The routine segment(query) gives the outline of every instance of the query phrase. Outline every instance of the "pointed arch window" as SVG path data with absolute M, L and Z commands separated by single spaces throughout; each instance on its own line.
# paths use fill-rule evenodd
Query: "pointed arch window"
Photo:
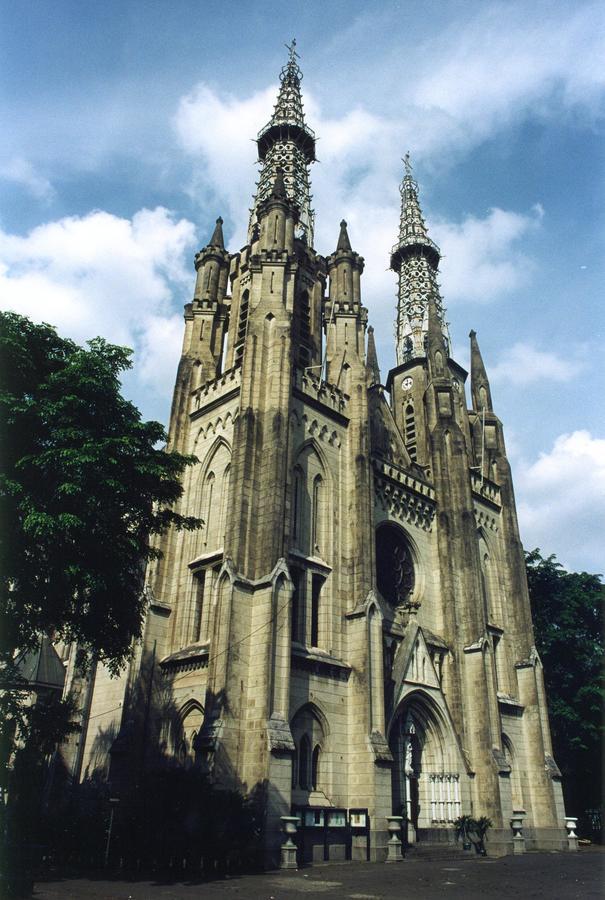
M 302 616 L 301 587 L 303 574 L 300 569 L 292 568 L 291 575 L 293 583 L 292 606 L 291 635 L 292 641 L 301 642 L 302 630 Z
M 313 482 L 312 515 L 312 553 L 321 555 L 322 528 L 323 482 L 321 475 L 316 475 Z
M 311 749 L 309 737 L 305 734 L 301 738 L 299 750 L 299 771 L 298 784 L 303 789 L 310 789 L 310 784 L 309 780 L 310 772 L 310 763 Z
M 243 358 L 244 347 L 247 330 L 249 307 L 249 291 L 245 290 L 241 296 L 239 314 L 238 327 L 235 344 L 235 354 L 234 365 L 240 365 Z
M 415 413 L 413 404 L 408 403 L 405 408 L 404 420 L 405 436 L 405 444 L 410 456 L 413 460 L 417 460 L 417 439 L 416 430 Z
M 297 466 L 294 471 L 293 490 L 292 523 L 292 533 L 294 544 L 298 545 L 301 537 L 302 525 L 303 495 L 303 482 L 304 476 L 301 468 Z
M 205 521 L 205 525 L 204 542 L 207 547 L 211 541 L 213 530 L 214 521 L 213 514 L 213 502 L 215 491 L 215 483 L 216 479 L 214 473 L 211 469 L 206 476 L 204 488 L 204 513 L 203 517 Z
M 231 466 L 229 462 L 225 468 L 223 474 L 221 490 L 221 517 L 219 541 L 225 546 L 226 535 L 229 504 L 229 496 L 230 480 Z
M 319 770 L 320 763 L 321 749 L 318 743 L 313 749 L 311 761 L 311 789 L 315 791 L 318 790 L 320 769 Z
M 309 366 L 310 362 L 311 332 L 311 315 L 309 293 L 303 290 L 298 299 L 299 331 L 299 359 L 300 365 L 304 367 Z
M 321 593 L 324 581 L 323 576 L 313 573 L 312 578 L 311 611 L 310 620 L 310 645 L 318 648 L 320 640 L 320 605 Z

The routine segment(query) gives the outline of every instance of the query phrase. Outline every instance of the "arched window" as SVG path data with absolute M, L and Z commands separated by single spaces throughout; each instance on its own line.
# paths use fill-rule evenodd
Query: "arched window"
M 302 610 L 301 593 L 302 571 L 293 567 L 291 574 L 293 582 L 292 607 L 292 614 L 291 629 L 292 641 L 300 642 L 302 630 L 301 615 Z
M 312 647 L 318 647 L 320 643 L 320 601 L 324 578 L 320 575 L 314 573 L 312 576 L 311 616 L 310 617 L 310 643 Z
M 308 291 L 303 291 L 300 295 L 298 299 L 299 331 L 299 359 L 301 366 L 305 367 L 310 365 L 311 326 L 311 314 L 309 296 Z
M 292 515 L 292 532 L 293 540 L 296 546 L 300 539 L 302 529 L 303 491 L 303 473 L 300 467 L 297 466 L 294 471 L 293 490 Z
M 312 552 L 321 554 L 322 527 L 323 480 L 320 475 L 316 475 L 313 482 L 312 517 Z
M 221 519 L 219 541 L 224 547 L 226 535 L 229 504 L 230 473 L 231 467 L 229 462 L 224 470 L 223 474 L 221 490 Z
M 376 531 L 376 553 L 377 583 L 378 589 L 385 600 L 394 606 L 400 606 L 409 603 L 414 592 L 415 582 L 415 575 L 413 558 L 410 546 L 402 530 L 393 524 L 383 522 Z
M 234 361 L 235 365 L 241 364 L 243 358 L 244 346 L 247 330 L 249 307 L 249 291 L 245 290 L 241 297 L 240 303 L 238 327 L 235 344 L 235 357 Z
M 321 789 L 325 794 L 329 795 L 329 749 L 327 745 L 327 733 L 320 719 L 321 713 L 313 704 L 305 704 L 292 719 L 290 724 L 296 750 L 293 760 L 292 784 L 294 789 L 300 791 L 309 791 Z
M 309 738 L 307 734 L 304 734 L 301 739 L 299 749 L 299 770 L 298 783 L 300 788 L 306 790 L 310 789 L 310 784 L 309 780 L 310 772 L 310 762 L 311 748 Z
M 404 424 L 405 430 L 405 441 L 406 447 L 412 459 L 416 461 L 417 455 L 417 442 L 414 406 L 409 402 L 405 408 Z
M 313 750 L 311 764 L 311 790 L 318 790 L 319 780 L 319 767 L 321 751 L 319 744 L 317 744 Z
M 213 526 L 216 522 L 213 519 L 213 503 L 215 488 L 215 475 L 213 471 L 209 471 L 206 476 L 204 488 L 204 510 L 203 517 L 205 522 L 204 529 L 204 542 L 206 546 L 210 543 L 213 535 Z M 214 510 L 214 516 L 217 514 Z

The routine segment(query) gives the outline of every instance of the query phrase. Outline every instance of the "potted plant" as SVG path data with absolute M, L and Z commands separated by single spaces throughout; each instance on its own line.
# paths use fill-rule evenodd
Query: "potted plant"
M 472 845 L 469 834 L 475 823 L 473 818 L 469 815 L 461 815 L 453 822 L 456 835 L 456 840 L 462 839 L 463 850 L 467 851 L 471 849 Z
M 483 816 L 476 819 L 469 815 L 464 815 L 457 818 L 453 823 L 456 833 L 456 840 L 462 838 L 464 850 L 470 850 L 473 845 L 477 853 L 482 856 L 486 856 L 487 852 L 485 846 L 485 841 L 487 832 L 492 825 L 492 821 L 487 817 Z

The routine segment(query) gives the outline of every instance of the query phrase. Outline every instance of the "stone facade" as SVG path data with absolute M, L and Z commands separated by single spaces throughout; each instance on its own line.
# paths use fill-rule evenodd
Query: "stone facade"
M 71 767 L 77 778 L 104 771 L 118 793 L 121 781 L 165 758 L 203 767 L 219 783 L 261 793 L 267 805 L 266 858 L 279 859 L 281 819 L 295 807 L 368 809 L 371 858 L 387 857 L 387 815 L 403 815 L 408 842 L 453 840 L 452 820 L 465 813 L 492 818 L 491 852 L 513 852 L 512 812 L 523 808 L 525 847 L 567 847 L 559 772 L 552 757 L 541 664 L 536 652 L 509 464 L 475 335 L 471 332 L 471 409 L 464 398 L 467 374 L 452 358 L 437 279 L 439 249 L 428 237 L 408 159 L 402 187 L 402 220 L 390 263 L 398 278 L 397 363 L 382 386 L 373 337 L 361 299 L 362 258 L 353 250 L 343 221 L 335 252 L 324 258 L 314 250 L 308 171 L 314 159 L 314 135 L 304 122 L 298 64 L 292 47 L 272 120 L 259 134 L 261 178 L 250 221 L 248 244 L 236 254 L 225 250 L 220 219 L 208 245 L 197 255 L 194 299 L 185 307 L 185 332 L 170 421 L 169 447 L 196 455 L 198 463 L 186 472 L 180 512 L 205 519 L 200 532 L 170 532 L 159 541 L 163 559 L 149 566 L 145 583 L 149 605 L 144 637 L 127 674 L 113 681 L 100 666 L 84 694 L 85 728 Z

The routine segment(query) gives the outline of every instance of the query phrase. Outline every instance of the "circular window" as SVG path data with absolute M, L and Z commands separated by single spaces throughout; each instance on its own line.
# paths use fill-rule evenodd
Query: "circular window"
M 376 551 L 377 581 L 378 589 L 383 597 L 394 606 L 408 604 L 415 585 L 415 577 L 413 559 L 411 549 L 402 532 L 395 525 L 383 524 L 376 531 Z

